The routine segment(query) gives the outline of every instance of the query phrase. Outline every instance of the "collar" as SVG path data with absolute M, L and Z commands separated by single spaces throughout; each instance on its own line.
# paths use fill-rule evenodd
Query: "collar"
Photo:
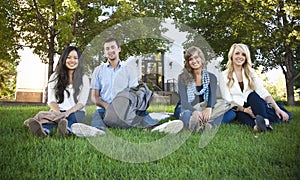
M 119 60 L 117 67 L 118 68 L 120 68 L 123 64 L 121 60 Z M 109 67 L 112 67 L 109 62 L 105 62 L 108 64 L 105 66 Z

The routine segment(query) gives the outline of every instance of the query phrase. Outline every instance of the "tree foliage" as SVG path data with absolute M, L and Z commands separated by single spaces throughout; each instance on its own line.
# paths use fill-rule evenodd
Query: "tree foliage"
M 83 50 L 94 48 L 88 46 L 93 39 L 99 34 L 109 28 L 128 20 L 138 17 L 146 17 L 150 16 L 163 17 L 168 17 L 171 12 L 174 5 L 179 3 L 179 0 L 157 1 L 153 0 L 143 1 L 136 0 L 132 1 L 120 0 L 105 0 L 98 2 L 87 0 L 30 0 L 26 1 L 18 1 L 18 8 L 16 12 L 16 20 L 18 29 L 17 33 L 21 35 L 22 40 L 24 40 L 26 46 L 34 49 L 34 53 L 38 55 L 44 63 L 49 63 L 49 77 L 53 71 L 54 55 L 61 52 L 63 48 L 70 44 L 74 44 Z M 125 58 L 130 55 L 137 54 L 148 51 L 153 52 L 157 46 L 164 42 L 151 40 L 149 41 L 138 42 L 129 44 L 125 44 L 123 48 L 124 52 L 122 55 Z M 142 23 L 136 27 L 127 27 L 128 31 L 134 31 L 129 33 L 133 34 L 139 32 L 148 32 L 147 25 Z M 129 41 L 128 37 L 122 37 L 120 40 Z M 101 47 L 95 51 L 102 51 Z M 106 16 L 106 19 L 99 19 Z M 113 34 L 114 30 L 111 28 Z
M 288 105 L 294 105 L 294 91 L 293 93 L 294 82 L 300 77 L 299 64 L 299 53 L 297 53 L 297 47 L 299 50 L 300 40 L 300 34 L 299 30 L 300 26 L 299 19 L 300 16 L 299 1 L 295 0 L 265 0 L 261 1 L 251 0 L 238 1 L 234 0 L 220 0 L 204 1 L 206 0 L 190 1 L 183 1 L 182 12 L 177 18 L 181 23 L 185 23 L 198 31 L 207 40 L 214 50 L 217 55 L 224 57 L 223 64 L 227 62 L 227 52 L 232 44 L 240 42 L 247 44 L 250 48 L 253 62 L 256 67 L 262 65 L 267 70 L 280 67 L 283 71 L 285 75 L 288 99 Z
M 16 76 L 16 65 L 18 64 L 19 58 L 17 51 L 19 49 L 18 40 L 18 35 L 14 30 L 15 26 L 14 21 L 15 13 L 14 15 L 16 1 L 10 0 L 3 0 L 0 4 L 1 4 L 0 9 L 0 32 L 1 30 L 0 37 L 1 40 L 0 47 L 0 99 L 9 99 L 14 97 L 15 86 Z
M 64 47 L 73 44 L 86 52 L 84 56 L 88 59 L 102 58 L 102 43 L 106 36 L 115 36 L 118 31 L 117 37 L 121 40 L 122 48 L 121 58 L 125 60 L 128 56 L 158 52 L 158 47 L 166 46 L 165 41 L 155 37 L 142 39 L 154 33 L 157 35 L 163 31 L 160 27 L 160 23 L 147 24 L 137 17 L 172 18 L 180 23 L 192 28 L 208 42 L 216 55 L 225 57 L 223 63 L 227 61 L 227 53 L 231 45 L 236 42 L 241 42 L 249 45 L 255 66 L 264 66 L 266 70 L 280 67 L 285 75 L 288 100 L 289 105 L 293 105 L 294 97 L 293 92 L 294 82 L 298 86 L 300 71 L 299 59 L 300 35 L 300 11 L 299 0 L 264 0 L 260 1 L 252 0 L 209 0 L 117 0 L 105 0 L 101 1 L 81 0 L 26 0 L 12 1 L 4 0 L 1 9 L 1 24 L 1 39 L 7 40 L 2 45 L 0 59 L 7 59 L 7 62 L 16 62 L 17 56 L 16 50 L 24 45 L 34 49 L 34 53 L 38 55 L 42 61 L 49 64 L 49 76 L 53 71 L 54 55 L 60 53 Z M 186 46 L 193 44 L 193 41 L 204 42 L 203 39 L 189 36 Z M 139 25 L 126 27 L 126 23 L 133 20 L 140 21 Z M 91 68 L 99 64 L 98 60 L 93 60 L 87 65 Z M 187 30 L 182 25 L 182 31 Z M 135 35 L 141 37 L 135 40 Z M 18 41 L 22 39 L 22 44 Z M 127 33 L 119 33 L 125 31 Z

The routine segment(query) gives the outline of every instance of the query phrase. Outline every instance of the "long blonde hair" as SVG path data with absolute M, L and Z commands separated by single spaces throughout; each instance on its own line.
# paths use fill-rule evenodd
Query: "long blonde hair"
M 254 90 L 254 86 L 252 77 L 251 76 L 251 70 L 252 64 L 251 60 L 250 51 L 247 45 L 240 43 L 236 43 L 232 45 L 228 53 L 228 61 L 226 66 L 228 70 L 228 77 L 227 75 L 228 80 L 227 85 L 228 87 L 232 87 L 234 82 L 233 75 L 234 71 L 234 67 L 232 61 L 233 61 L 232 57 L 235 50 L 237 48 L 243 53 L 246 55 L 246 60 L 244 64 L 242 66 L 244 70 L 247 81 L 248 79 L 250 89 Z
M 193 70 L 190 65 L 189 62 L 190 57 L 196 52 L 199 56 L 201 60 L 202 65 L 202 69 L 206 68 L 206 63 L 205 56 L 202 50 L 199 48 L 195 46 L 191 46 L 191 47 L 187 49 L 184 53 L 184 58 L 185 60 L 184 65 L 184 69 L 181 75 L 181 79 L 182 78 L 185 85 L 187 85 L 192 82 L 195 81 L 193 74 Z

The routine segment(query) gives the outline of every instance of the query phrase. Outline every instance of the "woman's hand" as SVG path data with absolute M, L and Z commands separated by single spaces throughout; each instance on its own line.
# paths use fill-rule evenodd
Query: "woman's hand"
M 244 108 L 243 112 L 247 113 L 248 114 L 253 118 L 255 118 L 255 115 L 254 115 L 252 110 L 250 106 L 246 108 Z
M 193 112 L 192 115 L 193 116 L 197 118 L 198 120 L 203 122 L 204 116 L 202 112 L 197 110 Z
M 203 122 L 206 122 L 210 119 L 212 111 L 212 108 L 206 108 L 206 110 L 205 108 L 203 112 L 202 110 L 203 118 Z
M 275 110 L 275 112 L 279 118 L 283 121 L 288 121 L 289 119 L 289 118 L 288 114 L 279 108 Z

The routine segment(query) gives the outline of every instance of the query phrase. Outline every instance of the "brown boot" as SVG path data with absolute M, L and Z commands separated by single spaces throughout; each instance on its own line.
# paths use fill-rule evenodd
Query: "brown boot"
M 61 119 L 58 123 L 57 131 L 57 135 L 60 136 L 64 137 L 65 136 L 69 133 L 67 129 L 68 124 L 68 120 L 66 119 Z
M 189 126 L 189 130 L 192 131 L 198 132 L 203 130 L 204 129 L 204 125 L 206 125 L 196 117 L 192 115 L 190 119 Z
M 29 123 L 35 120 L 36 119 L 30 118 L 26 120 L 22 123 L 26 126 L 29 127 Z
M 41 124 L 37 120 L 31 119 L 28 123 L 29 128 L 32 134 L 36 136 L 46 137 L 47 135 L 47 134 L 44 130 Z

